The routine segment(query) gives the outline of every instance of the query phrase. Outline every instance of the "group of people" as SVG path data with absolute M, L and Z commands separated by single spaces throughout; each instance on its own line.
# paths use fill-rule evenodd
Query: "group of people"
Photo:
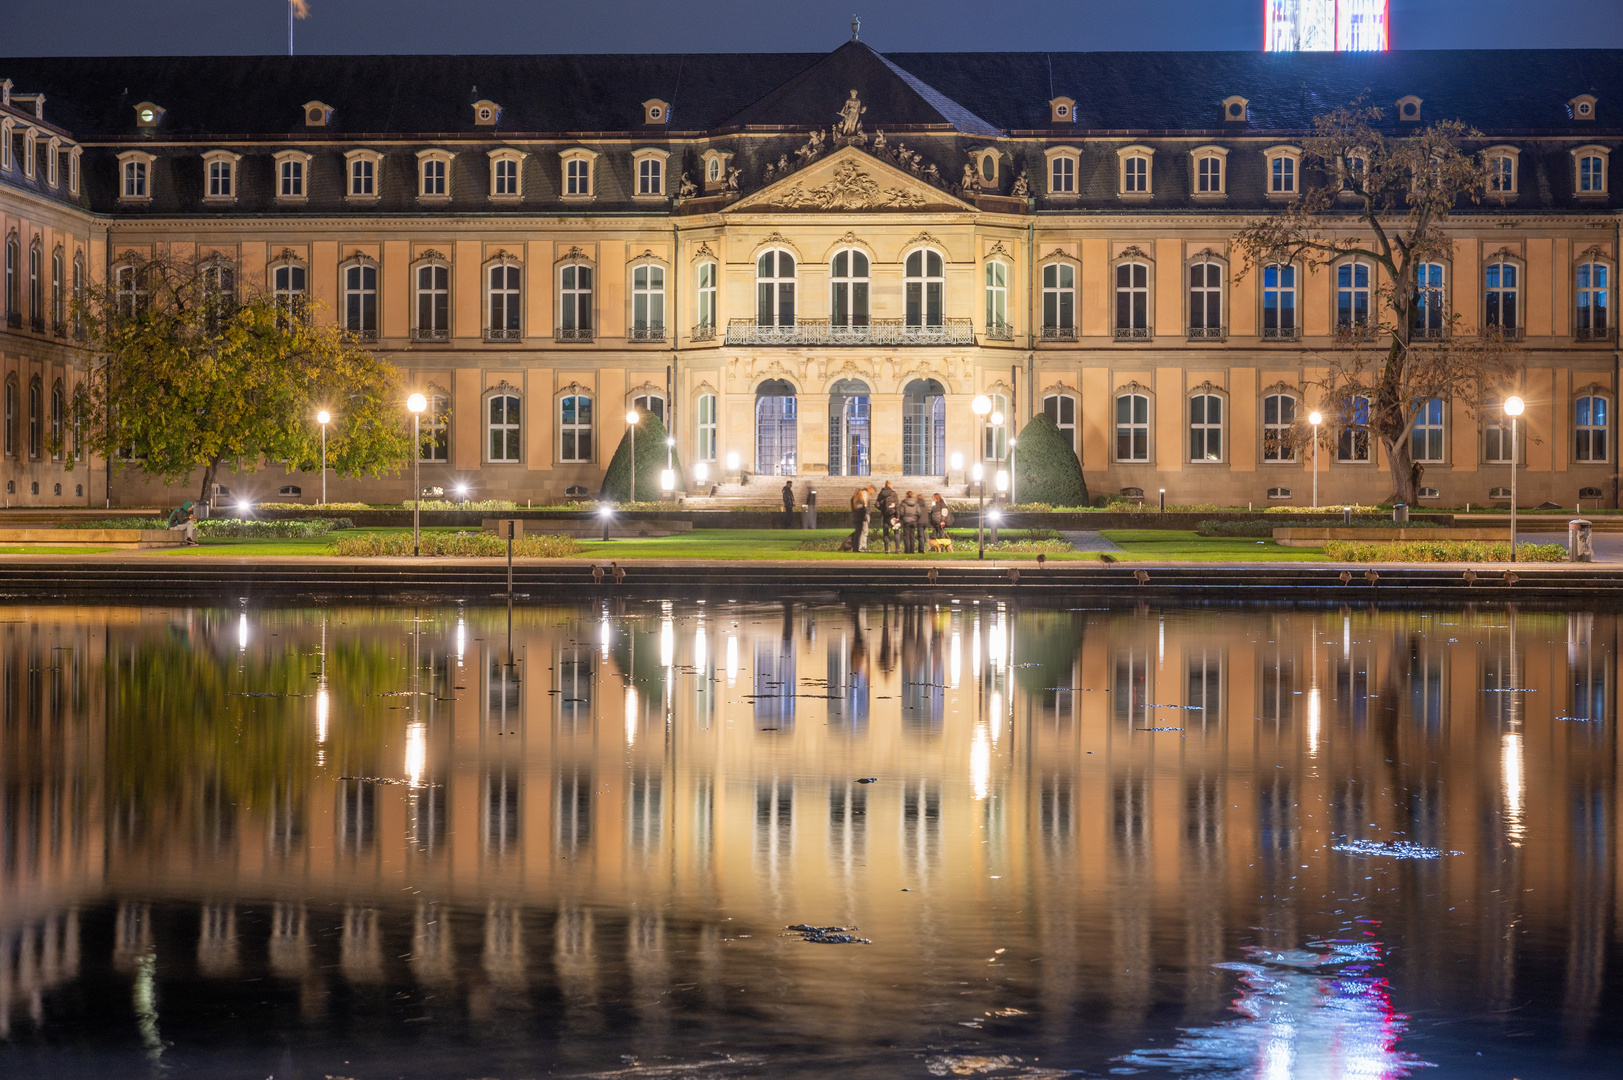
M 948 547 L 947 529 L 952 523 L 952 514 L 939 492 L 930 497 L 910 490 L 900 496 L 889 481 L 877 490 L 872 484 L 857 491 L 852 498 L 853 529 L 848 548 L 855 552 L 867 552 L 871 525 L 876 514 L 884 552 L 906 553 L 923 553 L 932 545 Z

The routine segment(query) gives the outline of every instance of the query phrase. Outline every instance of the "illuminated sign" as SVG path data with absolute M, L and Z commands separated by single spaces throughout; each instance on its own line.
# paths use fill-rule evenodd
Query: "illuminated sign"
M 1387 0 L 1264 0 L 1264 50 L 1270 52 L 1311 51 L 1386 51 L 1389 45 Z

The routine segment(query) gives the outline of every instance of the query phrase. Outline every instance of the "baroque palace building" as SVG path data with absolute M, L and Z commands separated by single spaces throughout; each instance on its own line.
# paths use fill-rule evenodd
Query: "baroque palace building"
M 1424 332 L 1501 326 L 1525 347 L 1525 498 L 1616 505 L 1616 281 L 1620 218 L 1609 162 L 1623 135 L 1623 52 L 1525 50 L 1356 54 L 880 54 L 855 39 L 829 54 L 15 59 L 0 61 L 0 204 L 5 242 L 4 473 L 8 506 L 155 502 L 188 495 L 94 461 L 73 468 L 69 396 L 85 365 L 69 321 L 75 289 L 132 286 L 129 257 L 157 249 L 220 255 L 241 276 L 344 326 L 391 357 L 432 403 L 423 451 L 423 484 L 537 502 L 596 492 L 631 407 L 666 418 L 693 493 L 749 476 L 890 476 L 959 485 L 974 460 L 998 461 L 1024 421 L 1045 410 L 1073 443 L 1093 493 L 1165 489 L 1171 502 L 1305 502 L 1313 454 L 1285 437 L 1309 412 L 1339 324 L 1360 318 L 1381 284 L 1371 265 L 1242 267 L 1233 237 L 1314 180 L 1300 148 L 1315 116 L 1360 97 L 1383 107 L 1392 133 L 1459 118 L 1495 167 L 1494 191 L 1450 219 L 1451 257 L 1425 269 Z M 1430 402 L 1413 437 L 1427 499 L 1450 506 L 1505 497 L 1510 447 L 1494 416 L 1472 417 L 1462 401 Z M 1372 502 L 1390 493 L 1380 448 L 1356 419 L 1318 458 L 1326 500 Z M 312 498 L 320 480 L 271 468 L 226 478 L 240 496 Z M 331 499 L 407 498 L 410 474 L 329 482 Z M 984 392 L 1006 421 L 983 429 L 969 402 Z M 1361 233 L 1350 207 L 1342 235 Z

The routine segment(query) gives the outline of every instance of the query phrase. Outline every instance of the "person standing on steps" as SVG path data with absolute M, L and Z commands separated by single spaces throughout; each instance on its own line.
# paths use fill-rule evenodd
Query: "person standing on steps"
M 887 481 L 877 495 L 877 506 L 879 515 L 883 549 L 886 554 L 891 553 L 894 539 L 896 552 L 900 554 L 901 548 L 900 538 L 896 534 L 900 498 L 890 482 Z
M 782 490 L 782 503 L 784 515 L 783 528 L 788 529 L 793 529 L 793 514 L 795 503 L 792 480 L 786 480 Z
M 902 499 L 898 508 L 903 553 L 910 555 L 923 548 L 921 523 L 923 506 L 913 491 L 909 490 Z

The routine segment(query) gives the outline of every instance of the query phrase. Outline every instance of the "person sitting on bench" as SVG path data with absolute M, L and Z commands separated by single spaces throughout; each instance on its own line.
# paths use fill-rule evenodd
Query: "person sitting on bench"
M 193 501 L 188 500 L 175 509 L 170 515 L 166 526 L 169 531 L 179 531 L 182 535 L 184 545 L 195 546 L 198 542 L 195 538 L 195 513 Z

